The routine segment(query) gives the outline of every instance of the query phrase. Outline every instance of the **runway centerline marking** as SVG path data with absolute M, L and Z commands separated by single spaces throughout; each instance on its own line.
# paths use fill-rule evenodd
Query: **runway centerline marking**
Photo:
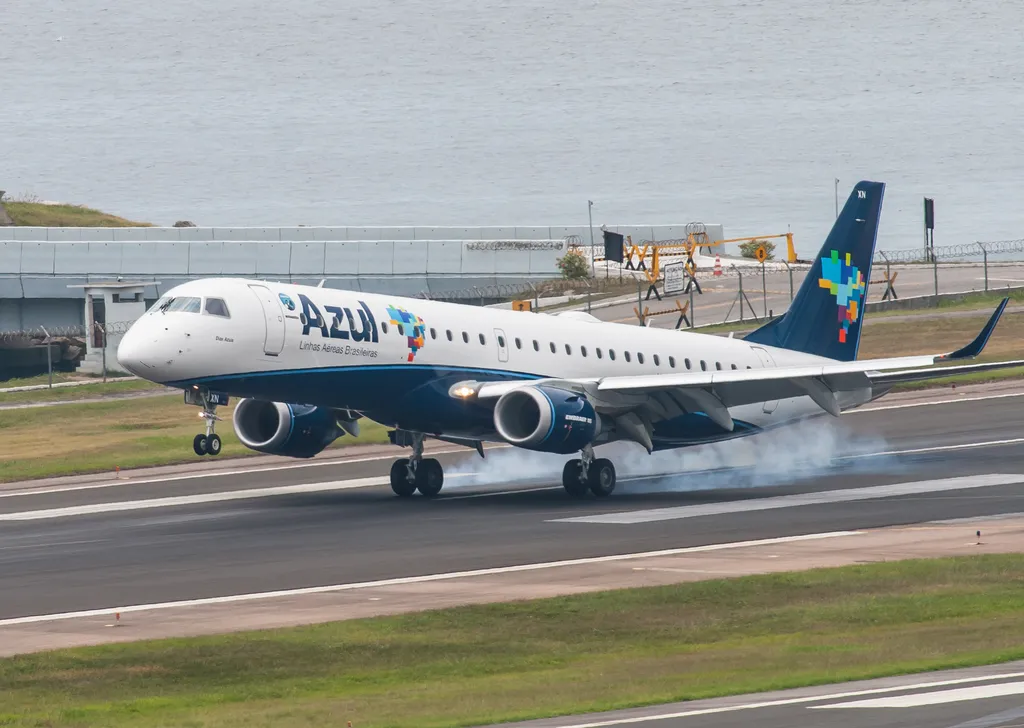
M 860 535 L 863 531 L 837 531 L 821 533 L 725 543 L 642 552 L 517 565 L 344 584 L 301 588 L 158 603 L 111 607 L 71 612 L 28 616 L 0 620 L 0 628 L 10 626 L 101 616 L 108 617 L 114 611 L 125 613 L 164 610 L 185 607 L 225 604 L 386 587 L 561 568 L 650 558 L 719 551 Z
M 853 701 L 811 707 L 812 709 L 887 708 L 908 708 L 934 705 L 1024 694 L 1024 682 L 1013 682 L 946 690 Z
M 756 499 L 616 512 L 594 515 L 552 519 L 547 522 L 602 524 L 638 524 L 716 515 L 720 515 L 813 505 L 818 505 L 978 488 L 1024 483 L 1024 474 L 989 474 L 909 482 L 887 485 L 804 493 Z

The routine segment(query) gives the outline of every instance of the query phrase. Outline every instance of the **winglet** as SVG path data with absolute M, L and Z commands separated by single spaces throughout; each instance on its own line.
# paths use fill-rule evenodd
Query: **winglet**
M 951 353 L 942 356 L 938 359 L 945 361 L 974 358 L 980 354 L 986 345 L 993 331 L 1010 300 L 1009 298 L 1004 298 L 993 313 L 984 327 L 974 340 L 967 345 Z

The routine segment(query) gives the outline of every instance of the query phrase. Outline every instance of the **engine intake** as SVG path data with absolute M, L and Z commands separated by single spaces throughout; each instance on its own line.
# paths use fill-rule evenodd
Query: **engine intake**
M 583 396 L 577 393 L 551 387 L 532 386 L 512 390 L 501 396 L 494 409 L 494 424 L 500 436 L 509 443 L 523 448 L 546 452 L 566 454 L 578 451 L 595 440 L 601 430 L 600 418 L 589 401 Z
M 251 449 L 266 453 L 301 458 L 310 458 L 321 452 L 344 432 L 333 410 L 307 405 L 298 405 L 243 398 L 236 406 L 233 417 L 234 430 L 242 444 Z

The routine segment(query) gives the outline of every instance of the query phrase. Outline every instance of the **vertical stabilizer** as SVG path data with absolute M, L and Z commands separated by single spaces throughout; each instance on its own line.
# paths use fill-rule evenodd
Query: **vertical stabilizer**
M 786 314 L 744 337 L 754 343 L 798 351 L 844 361 L 856 360 L 885 183 L 862 181 L 855 186 Z

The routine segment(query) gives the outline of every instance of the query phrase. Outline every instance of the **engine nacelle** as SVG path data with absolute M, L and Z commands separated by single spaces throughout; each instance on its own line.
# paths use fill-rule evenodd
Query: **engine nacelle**
M 301 458 L 310 458 L 321 452 L 344 432 L 333 410 L 307 405 L 297 405 L 243 398 L 236 406 L 233 417 L 234 430 L 239 439 L 246 447 L 264 453 Z
M 523 448 L 546 452 L 565 454 L 576 452 L 595 440 L 601 429 L 600 417 L 585 396 L 570 391 L 544 386 L 529 386 L 509 391 L 499 398 L 494 411 L 494 424 L 501 437 L 509 443 Z

